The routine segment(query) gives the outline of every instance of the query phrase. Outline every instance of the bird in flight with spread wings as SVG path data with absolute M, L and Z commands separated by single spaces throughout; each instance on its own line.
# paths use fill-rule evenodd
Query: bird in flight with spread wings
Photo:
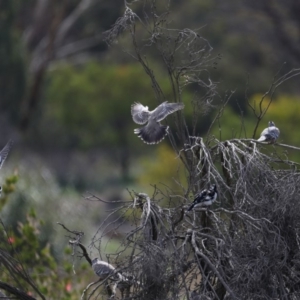
M 257 141 L 266 143 L 270 144 L 275 143 L 275 142 L 278 138 L 280 133 L 279 129 L 276 127 L 274 122 L 273 121 L 269 121 L 268 125 L 269 127 L 264 129 L 261 134 L 260 137 Z
M 156 144 L 162 141 L 168 133 L 169 126 L 164 126 L 159 123 L 164 119 L 170 114 L 176 111 L 180 110 L 184 108 L 184 103 L 169 103 L 165 101 L 152 111 L 148 111 L 148 106 L 144 106 L 139 103 L 134 103 L 131 107 L 131 111 L 132 117 L 135 123 L 140 124 L 148 124 L 145 126 L 134 130 L 134 133 L 138 135 L 145 143 L 150 144 Z

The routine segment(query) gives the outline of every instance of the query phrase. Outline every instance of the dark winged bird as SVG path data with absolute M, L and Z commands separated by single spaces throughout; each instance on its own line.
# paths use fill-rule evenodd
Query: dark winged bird
M 273 143 L 278 139 L 280 132 L 278 128 L 276 127 L 274 122 L 273 121 L 269 121 L 268 125 L 269 127 L 264 129 L 261 134 L 259 139 L 257 141 L 271 144 L 272 143 Z
M 170 114 L 176 111 L 180 110 L 184 108 L 184 103 L 169 103 L 165 101 L 152 111 L 149 111 L 147 106 L 143 106 L 142 104 L 138 103 L 134 103 L 131 107 L 131 111 L 132 117 L 134 122 L 138 124 L 148 124 L 145 126 L 134 130 L 134 133 L 138 135 L 145 143 L 150 144 L 155 144 L 161 142 L 168 133 L 168 126 L 161 125 L 160 122 L 164 119 Z
M 203 206 L 209 206 L 213 204 L 216 200 L 218 195 L 217 189 L 215 184 L 213 184 L 209 189 L 205 189 L 203 190 L 198 194 L 196 196 L 193 202 L 190 206 L 187 211 L 191 211 L 193 208 Z
M 10 140 L 4 147 L 1 151 L 0 154 L 0 170 L 3 165 L 3 164 L 6 159 L 11 148 L 13 144 L 14 143 Z M 2 186 L 0 186 L 0 195 L 1 197 L 2 187 Z

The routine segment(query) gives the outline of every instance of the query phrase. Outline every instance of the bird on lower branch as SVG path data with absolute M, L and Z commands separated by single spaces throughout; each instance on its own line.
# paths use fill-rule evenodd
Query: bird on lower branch
M 202 190 L 201 192 L 197 194 L 193 202 L 190 206 L 187 211 L 191 211 L 194 208 L 198 207 L 209 206 L 213 204 L 216 201 L 218 194 L 217 188 L 215 184 L 212 184 L 210 188 Z
M 96 258 L 92 260 L 92 268 L 96 275 L 102 280 L 106 279 L 109 276 L 113 277 L 112 278 L 112 279 L 117 280 L 121 279 L 122 275 L 116 271 L 115 267 L 108 263 L 97 258 Z
M 139 281 L 136 281 L 134 276 L 133 276 L 129 274 L 124 274 L 124 275 L 119 272 L 117 272 L 115 267 L 108 263 L 97 258 L 96 258 L 92 260 L 92 268 L 95 273 L 100 279 L 100 280 L 111 279 L 114 283 L 114 287 L 112 291 L 115 295 L 115 290 L 117 287 L 120 291 L 123 299 L 123 295 L 126 290 L 129 294 L 130 287 L 134 284 L 140 285 Z

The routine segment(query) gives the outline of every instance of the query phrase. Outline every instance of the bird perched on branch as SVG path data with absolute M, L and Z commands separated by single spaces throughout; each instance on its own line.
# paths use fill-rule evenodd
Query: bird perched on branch
M 280 132 L 278 128 L 276 127 L 274 122 L 273 121 L 269 121 L 268 125 L 269 127 L 264 129 L 261 134 L 259 139 L 256 141 L 268 143 L 269 144 L 273 143 L 278 139 Z
M 112 291 L 115 295 L 115 289 L 118 288 L 121 292 L 122 298 L 123 300 L 123 297 L 124 293 L 128 293 L 128 298 L 129 296 L 130 287 L 134 284 L 140 285 L 140 282 L 135 280 L 135 277 L 129 274 L 125 274 L 125 276 L 119 272 L 116 271 L 115 267 L 108 263 L 104 261 L 102 261 L 97 258 L 96 258 L 92 260 L 92 266 L 93 270 L 98 277 L 100 277 L 100 280 L 104 280 L 104 279 L 108 278 L 115 282 L 114 287 Z
M 184 108 L 184 103 L 169 103 L 165 101 L 152 111 L 149 111 L 147 106 L 143 106 L 142 104 L 138 103 L 134 103 L 131 107 L 131 111 L 132 117 L 134 122 L 138 124 L 148 124 L 145 126 L 134 130 L 134 133 L 138 135 L 145 143 L 150 144 L 156 144 L 162 141 L 167 134 L 169 127 L 159 124 L 164 119 L 170 114 L 176 111 L 180 110 Z
M 191 211 L 193 208 L 203 206 L 209 206 L 213 204 L 217 198 L 218 194 L 216 185 L 214 183 L 209 189 L 205 189 L 203 190 L 198 194 L 196 196 L 193 202 L 187 211 Z
M 97 258 L 96 258 L 92 260 L 92 266 L 93 270 L 97 276 L 101 278 L 101 280 L 103 280 L 107 278 L 108 276 L 112 276 L 112 279 L 117 280 L 121 279 L 122 277 L 122 275 L 116 271 L 115 267 L 114 267 L 110 264 L 104 261 L 102 261 Z
M 0 154 L 0 170 L 3 165 L 3 164 L 6 159 L 11 148 L 13 144 L 14 143 L 10 140 L 4 147 L 1 151 Z M 2 186 L 0 186 L 0 195 L 1 197 L 2 187 Z

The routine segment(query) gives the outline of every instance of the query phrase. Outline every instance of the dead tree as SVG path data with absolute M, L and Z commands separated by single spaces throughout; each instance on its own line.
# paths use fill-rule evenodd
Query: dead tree
M 128 273 L 133 280 L 126 293 L 112 295 L 124 299 L 299 299 L 300 262 L 299 258 L 300 212 L 300 175 L 297 163 L 289 160 L 280 147 L 300 149 L 296 147 L 281 144 L 263 145 L 251 138 L 224 140 L 211 136 L 212 125 L 220 123 L 220 119 L 232 94 L 221 97 L 217 94 L 216 84 L 211 80 L 208 69 L 214 66 L 219 56 L 211 56 L 212 47 L 198 33 L 190 29 L 176 30 L 170 27 L 168 2 L 144 1 L 140 15 L 132 8 L 142 2 L 125 3 L 125 13 L 105 36 L 110 44 L 122 34 L 128 34 L 131 38 L 133 48 L 127 51 L 140 63 L 149 77 L 158 102 L 167 101 L 147 57 L 155 54 L 160 57 L 173 89 L 173 102 L 181 102 L 184 89 L 190 86 L 195 87 L 195 97 L 192 101 L 194 112 L 193 126 L 188 126 L 182 112 L 174 114 L 175 126 L 169 136 L 171 144 L 186 168 L 188 182 L 186 186 L 178 181 L 178 191 L 155 188 L 153 195 L 131 192 L 132 201 L 118 201 L 114 203 L 116 207 L 101 224 L 90 245 L 99 252 L 105 236 L 131 224 L 119 250 L 108 255 L 105 260 L 114 265 L 118 271 Z M 252 133 L 255 138 L 258 126 L 271 104 L 276 88 L 290 78 L 299 75 L 299 70 L 295 70 L 275 79 L 259 104 L 251 108 L 258 121 Z M 219 194 L 217 203 L 207 208 L 199 208 L 186 212 L 193 196 L 209 183 L 216 184 Z M 199 117 L 213 109 L 218 110 L 204 138 L 197 135 L 197 124 Z M 87 200 L 106 201 L 92 194 Z M 169 205 L 161 205 L 161 199 L 169 199 Z M 90 293 L 87 299 L 93 299 L 94 293 Z M 266 106 L 261 105 L 265 101 L 269 101 Z

